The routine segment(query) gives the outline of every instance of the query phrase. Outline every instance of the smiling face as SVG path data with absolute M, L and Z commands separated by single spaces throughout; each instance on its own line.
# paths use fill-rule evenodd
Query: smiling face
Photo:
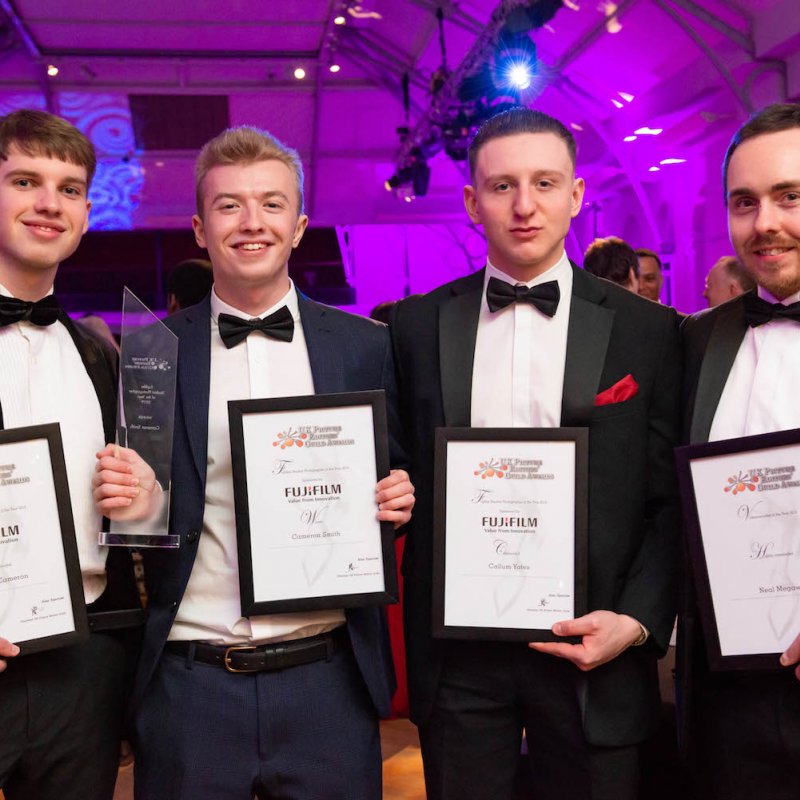
M 212 167 L 202 180 L 202 200 L 203 216 L 193 216 L 193 227 L 198 244 L 208 250 L 213 269 L 215 290 L 220 299 L 253 316 L 262 313 L 276 303 L 289 289 L 288 260 L 292 250 L 299 244 L 309 219 L 298 213 L 298 192 L 296 179 L 287 165 L 277 160 L 270 160 Z
M 87 174 L 85 168 L 56 158 L 24 154 L 12 145 L 8 150 L 6 160 L 0 159 L 0 282 L 16 296 L 22 299 L 35 300 L 45 295 L 53 282 L 58 265 L 75 251 L 88 225 Z
M 728 217 L 730 238 L 741 264 L 756 282 L 776 298 L 781 299 L 800 291 L 800 127 L 757 136 L 741 143 L 733 153 L 728 167 L 727 184 Z
M 488 246 L 488 257 L 492 264 L 518 281 L 527 281 L 553 266 L 561 256 L 571 220 L 580 211 L 584 190 L 584 181 L 574 177 L 574 166 L 565 142 L 553 132 L 511 134 L 487 141 L 477 153 L 473 185 L 464 188 L 465 206 L 472 221 L 483 226 Z

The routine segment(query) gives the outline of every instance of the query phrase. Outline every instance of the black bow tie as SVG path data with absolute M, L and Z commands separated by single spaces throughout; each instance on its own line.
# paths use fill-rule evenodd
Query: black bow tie
M 48 326 L 56 322 L 61 311 L 61 307 L 57 299 L 51 294 L 35 302 L 27 301 L 12 297 L 0 296 L 0 328 L 22 321 L 28 321 L 37 326 Z
M 281 309 L 262 319 L 257 318 L 245 319 L 230 314 L 219 314 L 218 319 L 219 332 L 225 346 L 230 349 L 246 339 L 249 334 L 254 331 L 260 331 L 270 337 L 280 341 L 291 342 L 293 338 L 294 328 L 294 322 L 291 312 L 284 305 Z
M 750 327 L 757 327 L 775 319 L 788 319 L 800 323 L 800 302 L 796 302 L 789 305 L 785 305 L 778 303 L 773 304 L 763 299 L 753 292 L 748 292 L 744 297 L 745 316 Z
M 523 285 L 513 285 L 493 277 L 488 281 L 486 296 L 489 309 L 493 313 L 506 307 L 516 302 L 530 303 L 546 316 L 551 317 L 555 315 L 560 299 L 560 292 L 557 280 L 546 282 L 530 288 Z

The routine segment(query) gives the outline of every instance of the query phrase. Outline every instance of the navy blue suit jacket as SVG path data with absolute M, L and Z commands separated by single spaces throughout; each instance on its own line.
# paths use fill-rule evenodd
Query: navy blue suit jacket
M 179 338 L 178 373 L 172 476 L 170 533 L 180 536 L 179 550 L 151 550 L 144 553 L 149 600 L 144 645 L 134 687 L 133 708 L 134 712 L 155 670 L 192 571 L 203 522 L 207 457 L 210 362 L 210 302 L 208 298 L 166 320 L 166 324 Z M 316 394 L 386 389 L 392 464 L 400 460 L 394 370 L 388 331 L 384 325 L 325 306 L 299 295 L 299 307 Z M 353 652 L 378 715 L 387 716 L 395 683 L 388 635 L 383 608 L 369 607 L 348 610 L 346 616 Z

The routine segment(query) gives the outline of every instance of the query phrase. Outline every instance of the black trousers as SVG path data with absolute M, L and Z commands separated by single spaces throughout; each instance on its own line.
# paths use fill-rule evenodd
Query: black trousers
M 718 800 L 800 800 L 800 683 L 791 669 L 781 673 L 747 674 L 705 674 L 698 681 L 695 696 L 695 737 L 697 746 L 695 773 L 698 797 Z
M 117 775 L 125 698 L 127 655 L 125 633 L 92 633 L 87 643 L 9 659 L 7 670 L 0 675 L 0 785 L 8 800 L 111 800 Z
M 636 747 L 596 748 L 585 742 L 582 720 L 583 674 L 570 662 L 530 650 L 524 643 L 450 642 L 432 716 L 420 730 L 420 734 L 428 800 L 508 800 L 514 796 L 514 777 L 519 760 L 523 728 L 526 735 L 532 794 L 538 800 L 601 800 L 626 800 L 637 797 L 638 763 Z

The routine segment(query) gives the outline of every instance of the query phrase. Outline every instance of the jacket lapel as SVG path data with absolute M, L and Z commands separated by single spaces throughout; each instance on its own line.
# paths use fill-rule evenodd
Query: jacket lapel
M 178 365 L 178 390 L 185 429 L 195 466 L 202 482 L 205 482 L 207 455 L 209 397 L 210 377 L 210 302 L 208 296 L 204 301 L 185 312 L 183 318 L 174 326 L 179 338 Z
M 606 295 L 604 288 L 599 282 L 589 280 L 584 272 L 573 264 L 573 286 L 568 327 L 561 419 L 561 426 L 584 426 L 589 424 L 604 367 L 615 311 L 602 305 Z
M 313 301 L 298 291 L 298 305 L 314 386 L 315 394 L 333 393 L 345 391 L 342 347 L 346 347 L 346 340 L 334 334 L 331 318 L 327 313 L 327 307 Z
M 97 395 L 101 411 L 106 443 L 115 442 L 116 428 L 117 390 L 114 368 L 110 353 L 106 355 L 103 351 L 102 346 L 90 336 L 82 333 L 63 309 L 58 319 L 66 328 L 70 335 L 80 356 Z
M 455 286 L 451 297 L 441 303 L 439 314 L 439 358 L 444 418 L 447 427 L 469 427 L 471 420 L 471 397 L 473 366 L 479 314 L 483 290 L 484 270 L 480 270 Z
M 690 443 L 707 442 L 714 416 L 726 382 L 747 329 L 743 308 L 743 302 L 737 301 L 726 305 L 725 309 L 720 311 L 710 336 L 699 372 L 690 430 Z

